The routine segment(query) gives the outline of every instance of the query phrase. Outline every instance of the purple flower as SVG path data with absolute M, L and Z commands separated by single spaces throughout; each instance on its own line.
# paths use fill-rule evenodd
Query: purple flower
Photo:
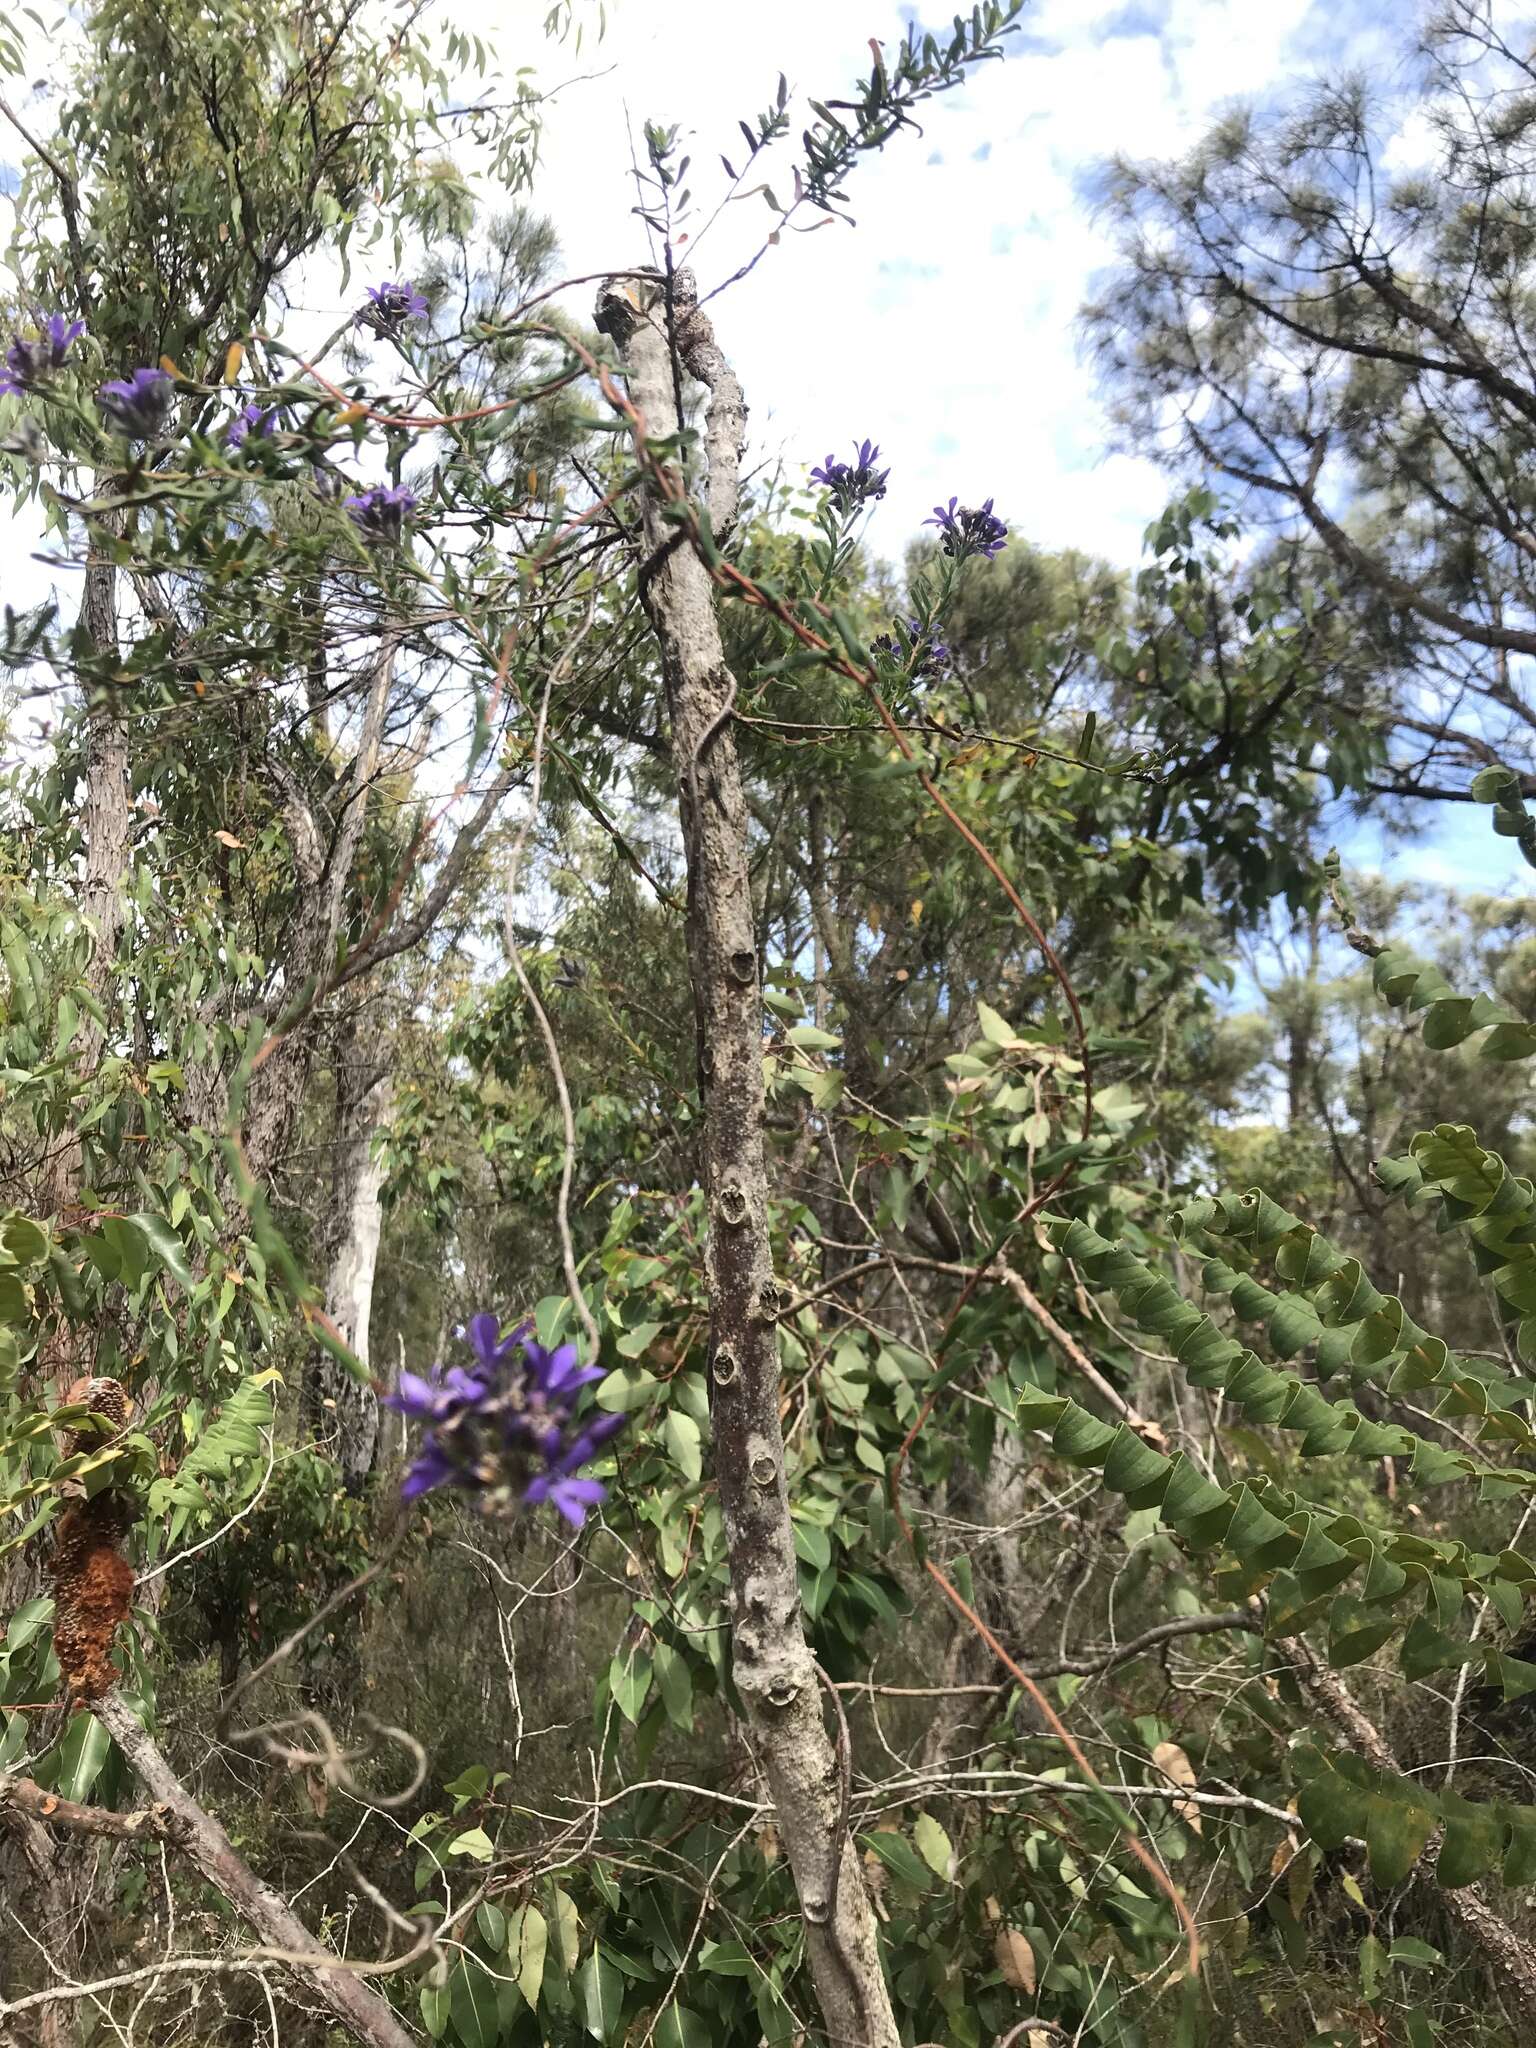
M 1005 523 L 993 514 L 991 497 L 980 509 L 957 508 L 957 499 L 952 497 L 947 507 L 935 505 L 933 517 L 923 522 L 941 528 L 943 550 L 946 555 L 962 560 L 973 555 L 993 559 L 1007 543 L 1008 529 Z
M 625 1419 L 621 1414 L 601 1417 L 552 1459 L 548 1468 L 529 1483 L 523 1497 L 527 1505 L 537 1505 L 548 1500 L 567 1521 L 580 1528 L 589 1507 L 599 1505 L 606 1496 L 606 1489 L 600 1482 L 577 1476 L 579 1467 L 591 1461 L 606 1440 L 622 1429 Z
M 224 437 L 226 446 L 232 449 L 240 448 L 253 431 L 259 438 L 267 438 L 276 430 L 279 420 L 279 409 L 275 407 L 264 407 L 254 400 L 247 403 L 227 428 Z
M 134 370 L 128 377 L 109 381 L 100 388 L 98 400 L 102 410 L 117 429 L 129 437 L 148 440 L 153 437 L 164 423 L 174 396 L 173 380 L 164 369 L 145 367 Z
M 377 486 L 361 494 L 348 497 L 344 502 L 345 508 L 358 529 L 367 540 L 396 545 L 402 540 L 405 521 L 414 514 L 417 502 L 414 494 L 401 484 L 391 487 Z
M 880 449 L 867 439 L 856 445 L 853 463 L 839 462 L 829 453 L 823 465 L 810 471 L 811 480 L 821 484 L 830 492 L 839 511 L 845 517 L 850 516 L 865 504 L 885 496 L 889 468 L 877 472 L 874 466 L 879 457 Z
M 599 1414 L 577 1424 L 573 1412 L 581 1389 L 605 1376 L 599 1367 L 581 1367 L 575 1344 L 543 1347 L 525 1323 L 503 1337 L 499 1317 L 482 1312 L 456 1334 L 474 1355 L 471 1365 L 435 1366 L 428 1377 L 402 1371 L 395 1393 L 384 1397 L 385 1405 L 426 1427 L 425 1442 L 402 1482 L 402 1498 L 410 1499 L 447 1484 L 474 1491 L 488 1509 L 549 1503 L 573 1526 L 581 1527 L 589 1510 L 607 1497 L 603 1484 L 580 1474 L 624 1423 L 623 1415 Z
M 388 281 L 367 288 L 368 306 L 358 311 L 357 320 L 373 326 L 380 334 L 391 331 L 410 319 L 425 317 L 429 311 L 428 300 L 409 281 Z
M 951 668 L 953 656 L 949 647 L 939 636 L 936 622 L 926 624 L 915 616 L 905 622 L 895 621 L 892 632 L 878 636 L 872 642 L 873 650 L 907 669 L 910 682 L 935 679 Z
M 70 322 L 61 314 L 52 314 L 36 337 L 13 334 L 0 375 L 0 394 L 13 395 L 36 389 L 51 374 L 64 366 L 71 345 L 85 330 L 81 320 Z

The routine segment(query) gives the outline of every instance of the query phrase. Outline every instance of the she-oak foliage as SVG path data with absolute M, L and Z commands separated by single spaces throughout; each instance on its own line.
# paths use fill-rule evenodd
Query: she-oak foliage
M 527 213 L 484 221 L 451 153 L 475 142 L 513 195 L 534 179 L 539 98 L 526 73 L 479 89 L 470 38 L 409 13 L 378 34 L 351 8 L 145 10 L 129 1 L 87 15 L 70 90 L 24 157 L 3 410 L 5 477 L 87 570 L 80 618 L 6 614 L 14 733 L 39 688 L 55 722 L 6 781 L 0 1370 L 0 1873 L 27 1889 L 41 1948 L 0 1947 L 0 2023 L 84 2041 L 90 2007 L 25 1999 L 126 1968 L 144 1914 L 170 1964 L 211 1958 L 196 2037 L 291 2040 L 738 2044 L 814 2039 L 842 1986 L 824 1936 L 826 1870 L 867 1909 L 887 2019 L 851 1971 L 869 2042 L 1165 2044 L 1208 2039 L 1514 2043 L 1536 2015 L 1536 1816 L 1517 1742 L 1530 1710 L 1536 1191 L 1457 1114 L 1457 1088 L 1536 1053 L 1531 1009 L 1348 925 L 1383 1016 L 1400 1010 L 1446 1067 L 1445 1114 L 1376 1163 L 1374 1191 L 1444 1243 L 1433 1279 L 1371 1265 L 1369 1231 L 1316 1227 L 1324 1193 L 1213 1185 L 1246 1067 L 1216 993 L 1274 903 L 1313 925 L 1343 885 L 1312 853 L 1323 806 L 1398 776 L 1401 740 L 1355 642 L 1360 590 L 1302 553 L 1238 563 L 1234 522 L 1199 483 L 1154 524 L 1139 577 L 1031 547 L 993 505 L 936 507 L 899 580 L 870 566 L 862 518 L 904 490 L 900 450 L 870 440 L 720 520 L 713 420 L 648 445 L 615 405 L 615 355 L 540 293 L 556 274 L 551 232 Z M 705 1337 L 710 1048 L 681 1033 L 691 854 L 669 821 L 708 800 L 712 735 L 676 762 L 650 626 L 666 593 L 635 537 L 670 476 L 687 488 L 657 513 L 714 577 L 757 947 L 730 971 L 760 999 L 773 1300 L 789 1541 L 826 1742 L 825 1863 L 811 1873 L 763 1789 L 733 1631 L 761 1594 L 734 1577 L 714 1426 L 736 1363 Z M 741 131 L 778 228 L 847 214 L 853 174 L 1004 43 L 1019 9 L 993 5 L 891 47 L 795 141 L 785 89 Z M 668 266 L 631 284 L 680 318 L 672 248 L 695 208 L 675 132 L 650 126 L 640 200 Z M 329 340 L 283 338 L 308 265 L 339 264 L 348 312 Z M 249 1928 L 293 1957 L 329 1944 L 399 1964 L 374 1978 L 247 1966 Z M 185 1978 L 101 1990 L 115 2020 L 176 2038 Z M 1487 763 L 1468 792 L 1530 859 L 1521 775 Z M 944 808 L 994 857 L 1050 940 L 1055 970 Z M 252 1918 L 251 1872 L 297 1903 L 296 1935 Z

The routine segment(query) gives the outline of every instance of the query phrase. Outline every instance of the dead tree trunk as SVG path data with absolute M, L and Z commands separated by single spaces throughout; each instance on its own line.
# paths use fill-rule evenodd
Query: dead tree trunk
M 679 528 L 663 519 L 661 494 L 653 483 L 642 497 L 648 558 L 641 578 L 662 658 L 688 865 L 687 937 L 706 1122 L 705 1179 L 710 1219 L 707 1253 L 714 1460 L 728 1547 L 734 1672 L 799 1892 L 813 1977 L 830 2040 L 870 2048 L 896 2048 L 899 2037 L 878 1955 L 875 1922 L 841 1808 L 844 1768 L 825 1727 L 818 1671 L 804 1634 L 785 1478 L 775 1320 L 778 1298 L 771 1257 L 763 1134 L 762 1015 L 748 860 L 748 817 L 729 715 L 737 686 L 725 663 L 710 574 Z M 661 286 L 607 287 L 598 303 L 597 324 L 616 341 L 648 438 L 665 441 L 679 431 L 675 379 L 683 368 L 710 386 L 708 508 L 712 531 L 722 542 L 734 521 L 745 412 L 738 384 L 715 344 L 688 275 L 675 278 L 670 306 Z
M 335 1035 L 334 1171 L 326 1309 L 338 1332 L 364 1366 L 370 1363 L 370 1322 L 382 1227 L 383 1164 L 375 1157 L 375 1141 L 390 1112 L 391 1082 L 371 1051 L 364 1005 L 350 1007 Z M 334 1442 L 337 1461 L 349 1486 L 361 1485 L 374 1467 L 379 1433 L 379 1406 L 372 1386 L 355 1380 L 329 1353 L 321 1353 L 313 1363 L 317 1432 Z

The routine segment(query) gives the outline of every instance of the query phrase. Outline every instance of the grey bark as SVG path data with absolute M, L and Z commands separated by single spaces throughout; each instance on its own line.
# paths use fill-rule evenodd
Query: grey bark
M 115 1739 L 143 1786 L 174 1819 L 182 1850 L 197 1869 L 325 2003 L 352 2038 L 373 2048 L 415 2048 L 415 2039 L 387 2003 L 356 1972 L 326 1966 L 314 1936 L 278 1893 L 259 1879 L 235 1849 L 219 1822 L 197 1802 L 119 1693 L 113 1691 L 91 1709 Z
M 899 2037 L 878 1955 L 876 1928 L 857 1856 L 842 1820 L 842 1765 L 824 1724 L 819 1675 L 804 1634 L 785 1477 L 775 1319 L 779 1299 L 768 1236 L 768 1186 L 763 1144 L 762 1009 L 748 862 L 748 815 L 728 712 L 737 687 L 724 659 L 711 579 L 697 551 L 663 515 L 655 482 L 643 490 L 647 604 L 661 653 L 688 864 L 687 938 L 705 1114 L 705 1181 L 710 1218 L 706 1255 L 715 1469 L 728 1547 L 734 1676 L 798 1889 L 814 1983 L 831 2041 L 895 2048 Z M 684 272 L 675 279 L 670 310 L 661 286 L 637 285 L 638 301 L 612 282 L 600 296 L 596 323 L 617 343 L 648 438 L 662 441 L 677 434 L 673 343 L 683 368 L 711 386 L 709 518 L 716 536 L 731 530 L 745 409 Z

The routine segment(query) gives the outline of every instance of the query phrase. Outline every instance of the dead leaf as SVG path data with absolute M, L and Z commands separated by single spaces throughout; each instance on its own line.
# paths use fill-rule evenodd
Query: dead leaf
M 1032 1947 L 1025 1935 L 1017 1929 L 1003 1927 L 999 1929 L 995 1939 L 994 1950 L 996 1965 L 1007 1984 L 1013 1989 L 1032 1995 L 1036 1988 L 1036 1964 Z
M 236 339 L 230 343 L 226 352 L 224 368 L 224 382 L 228 385 L 235 383 L 239 376 L 244 358 L 243 344 Z
M 1174 1784 L 1193 1789 L 1198 1783 L 1197 1775 L 1187 1755 L 1178 1744 L 1171 1742 L 1158 1743 L 1151 1753 L 1151 1760 L 1155 1768 Z M 1198 1835 L 1203 1832 L 1198 1806 L 1191 1800 L 1174 1801 L 1174 1810 Z
M 238 850 L 244 848 L 245 843 L 231 833 L 223 829 L 218 829 L 212 834 L 218 842 L 229 848 Z

